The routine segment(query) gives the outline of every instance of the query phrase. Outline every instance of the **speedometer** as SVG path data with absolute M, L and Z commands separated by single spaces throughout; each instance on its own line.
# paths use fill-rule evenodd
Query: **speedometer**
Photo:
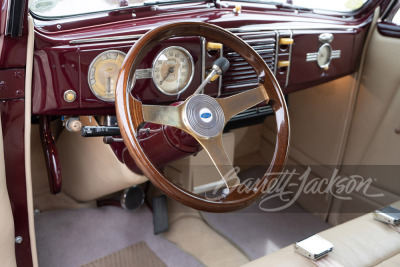
M 169 95 L 173 95 L 178 94 L 185 90 L 189 85 L 193 77 L 194 73 L 194 66 L 193 59 L 189 52 L 185 49 L 181 47 L 177 46 L 172 46 L 165 49 L 159 53 L 153 62 L 152 76 L 155 86 L 163 93 Z

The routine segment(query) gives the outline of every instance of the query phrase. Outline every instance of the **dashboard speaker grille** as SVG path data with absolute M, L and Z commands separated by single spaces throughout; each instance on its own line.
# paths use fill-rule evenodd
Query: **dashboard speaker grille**
M 228 94 L 250 89 L 255 88 L 258 84 L 257 76 L 253 68 L 237 53 L 224 45 L 223 56 L 230 61 L 230 67 L 226 73 L 222 76 L 222 93 Z M 235 34 L 241 38 L 251 46 L 264 60 L 273 73 L 275 68 L 276 48 L 276 33 L 273 31 L 252 31 L 250 32 L 239 32 Z

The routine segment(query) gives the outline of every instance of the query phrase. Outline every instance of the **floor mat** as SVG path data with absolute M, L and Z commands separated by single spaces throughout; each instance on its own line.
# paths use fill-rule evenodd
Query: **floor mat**
M 264 256 L 319 232 L 331 227 L 330 225 L 313 215 L 307 212 L 295 204 L 280 212 L 267 212 L 260 209 L 259 204 L 261 203 L 257 203 L 252 206 L 241 211 L 230 213 L 210 213 L 202 212 L 202 215 L 209 225 L 224 236 L 239 248 L 252 260 Z M 268 207 L 275 207 L 283 206 L 287 202 L 282 202 L 278 197 L 269 201 Z M 247 177 L 261 177 L 255 174 L 261 170 L 261 174 L 266 170 L 259 168 L 254 170 L 244 171 L 241 175 L 255 175 Z
M 163 263 L 159 257 L 149 248 L 145 242 L 140 242 L 127 248 L 117 251 L 102 258 L 96 260 L 90 263 L 82 265 L 81 267 L 111 267 L 109 266 L 118 267 L 130 267 L 135 266 L 158 267 L 166 267 L 165 263 Z
M 39 266 L 44 267 L 50 266 L 65 267 L 75 267 L 85 264 L 132 245 L 141 242 L 145 242 L 152 251 L 168 266 L 203 266 L 199 261 L 173 244 L 162 236 L 153 234 L 152 212 L 145 205 L 142 208 L 133 212 L 128 212 L 116 207 L 109 207 L 69 210 L 60 210 L 41 213 L 35 216 L 35 222 L 37 245 L 39 262 Z

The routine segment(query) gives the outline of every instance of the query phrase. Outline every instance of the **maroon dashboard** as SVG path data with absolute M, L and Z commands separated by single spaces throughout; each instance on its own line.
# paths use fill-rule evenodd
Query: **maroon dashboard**
M 210 23 L 220 26 L 238 35 L 255 49 L 264 59 L 276 77 L 284 93 L 289 93 L 331 80 L 355 72 L 359 63 L 366 33 L 372 19 L 372 13 L 356 17 L 319 14 L 294 10 L 281 9 L 267 5 L 243 3 L 241 13 L 235 13 L 233 9 L 236 3 L 221 4 L 205 2 L 196 2 L 176 5 L 151 6 L 52 20 L 35 19 L 35 41 L 32 114 L 53 115 L 115 115 L 114 103 L 101 100 L 90 90 L 87 77 L 91 62 L 101 53 L 108 50 L 116 50 L 127 53 L 131 46 L 147 31 L 165 23 L 175 21 L 198 21 Z M 212 96 L 226 96 L 252 88 L 257 82 L 255 73 L 239 55 L 225 46 L 217 52 L 207 52 L 206 45 L 210 40 L 195 36 L 185 38 L 171 39 L 156 46 L 146 57 L 138 68 L 149 69 L 156 55 L 166 47 L 180 45 L 192 55 L 195 72 L 192 80 L 187 89 L 180 94 L 167 95 L 157 90 L 151 79 L 138 80 L 136 97 L 144 103 L 160 103 L 167 104 L 182 100 L 194 92 L 204 78 L 206 71 L 218 57 L 225 56 L 232 64 L 222 80 L 207 85 L 205 92 Z M 329 44 L 331 51 L 328 66 L 318 65 L 319 51 L 324 44 Z M 71 89 L 76 95 L 75 101 L 66 101 L 64 93 Z

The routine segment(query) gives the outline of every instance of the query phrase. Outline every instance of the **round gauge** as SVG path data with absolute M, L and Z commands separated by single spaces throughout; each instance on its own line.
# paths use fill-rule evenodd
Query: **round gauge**
M 330 44 L 325 43 L 319 48 L 317 58 L 317 63 L 320 68 L 324 68 L 328 66 L 330 63 L 331 59 L 331 55 L 332 49 L 330 45 Z
M 98 98 L 105 101 L 110 102 L 115 101 L 115 90 L 119 72 L 126 55 L 126 54 L 120 51 L 114 50 L 110 50 L 104 52 L 100 54 L 94 59 L 90 65 L 88 73 L 88 80 L 89 86 L 94 95 Z
M 194 73 L 194 65 L 192 57 L 188 51 L 181 47 L 176 46 L 172 46 L 165 49 L 159 53 L 153 62 L 153 66 L 152 75 L 153 81 L 157 88 L 163 93 L 169 95 L 174 95 L 179 93 L 183 91 L 187 88 L 191 81 L 193 77 Z

